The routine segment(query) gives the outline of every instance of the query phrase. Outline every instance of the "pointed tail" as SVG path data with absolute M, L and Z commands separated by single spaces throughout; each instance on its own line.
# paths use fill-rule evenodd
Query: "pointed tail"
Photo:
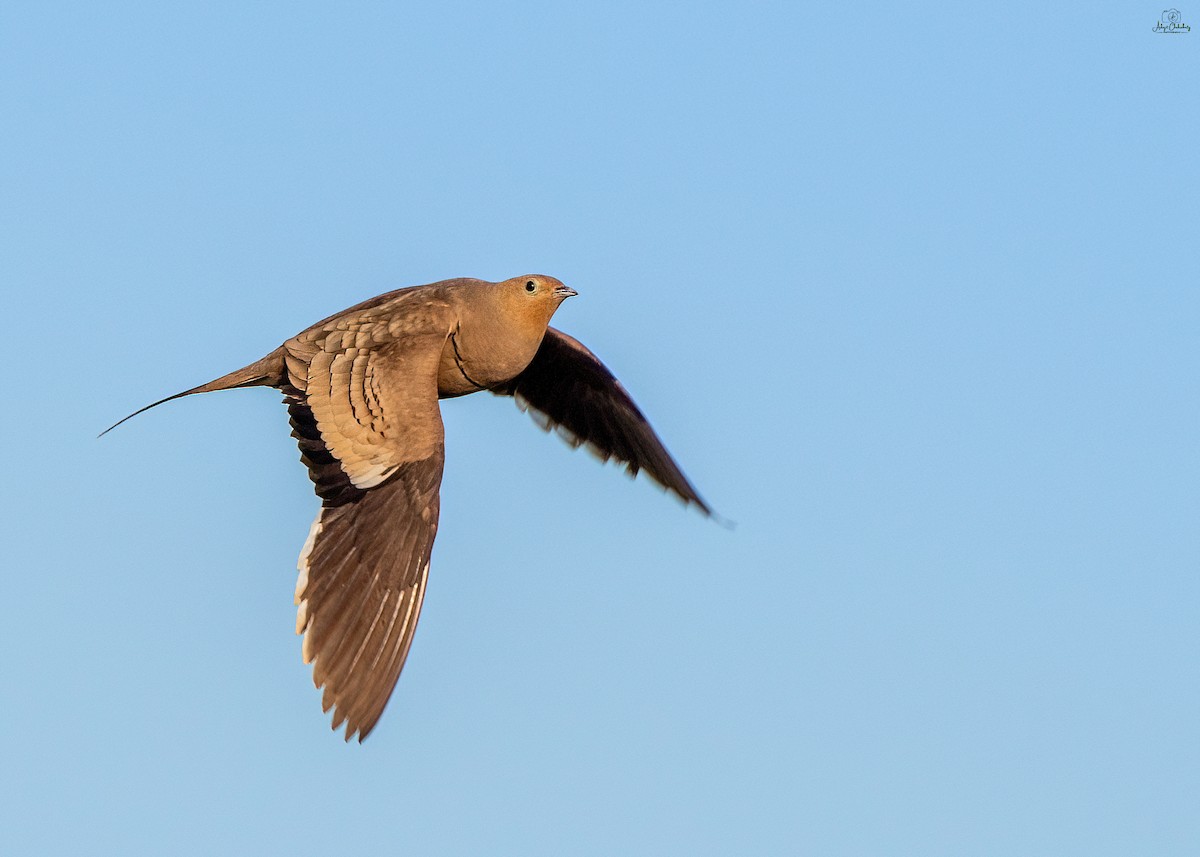
M 144 407 L 128 415 L 100 433 L 101 437 L 131 418 L 159 405 L 188 395 L 223 390 L 257 386 L 279 386 L 285 379 L 284 349 L 281 347 L 261 360 L 200 386 L 169 396 Z

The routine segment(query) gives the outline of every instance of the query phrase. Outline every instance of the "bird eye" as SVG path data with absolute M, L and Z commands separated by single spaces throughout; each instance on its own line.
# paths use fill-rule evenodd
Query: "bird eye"
M 534 281 L 531 280 L 526 282 L 525 286 L 525 290 L 531 293 L 535 291 L 536 285 Z

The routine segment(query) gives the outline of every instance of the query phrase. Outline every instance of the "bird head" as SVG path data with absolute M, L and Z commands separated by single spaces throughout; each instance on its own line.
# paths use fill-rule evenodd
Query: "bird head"
M 530 274 L 508 279 L 496 285 L 505 311 L 528 320 L 530 324 L 545 326 L 563 301 L 578 293 L 554 277 L 536 274 Z

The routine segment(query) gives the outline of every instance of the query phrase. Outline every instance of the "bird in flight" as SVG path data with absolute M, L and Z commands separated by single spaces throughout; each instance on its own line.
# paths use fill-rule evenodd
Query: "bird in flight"
M 495 283 L 472 279 L 454 279 L 387 292 L 316 323 L 256 362 L 213 381 L 150 404 L 114 425 L 165 402 L 195 393 L 266 385 L 282 391 L 301 455 L 322 505 L 298 560 L 296 633 L 303 635 L 303 660 L 312 664 L 314 685 L 323 689 L 323 710 L 333 709 L 332 726 L 361 741 L 373 730 L 397 681 L 411 645 L 426 588 L 430 557 L 439 519 L 439 492 L 444 460 L 444 433 L 438 400 L 483 391 L 512 397 L 546 429 L 556 429 L 572 446 L 586 445 L 603 460 L 616 459 L 633 475 L 642 470 L 685 503 L 713 515 L 618 380 L 584 345 L 547 324 L 563 301 L 577 293 L 551 276 L 526 275 Z

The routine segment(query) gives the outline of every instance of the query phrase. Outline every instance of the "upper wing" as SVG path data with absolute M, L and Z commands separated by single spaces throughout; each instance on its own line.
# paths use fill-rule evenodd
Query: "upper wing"
M 514 396 L 521 408 L 530 408 L 544 429 L 555 428 L 573 447 L 585 444 L 604 460 L 615 458 L 625 463 L 631 475 L 644 471 L 687 503 L 694 503 L 708 515 L 711 511 L 672 458 L 644 416 L 616 378 L 587 348 L 573 338 L 549 327 L 538 351 L 528 367 L 514 379 L 493 392 Z
M 333 728 L 345 722 L 347 741 L 356 733 L 361 741 L 375 725 L 398 678 L 411 644 L 426 587 L 430 556 L 438 521 L 440 483 L 444 458 L 443 433 L 437 394 L 437 367 L 450 326 L 446 307 L 419 305 L 397 318 L 358 314 L 333 319 L 285 343 L 288 383 L 284 388 L 294 433 L 323 505 L 299 560 L 297 633 L 304 634 L 303 660 L 313 663 L 314 684 L 324 689 L 323 708 L 335 707 Z

